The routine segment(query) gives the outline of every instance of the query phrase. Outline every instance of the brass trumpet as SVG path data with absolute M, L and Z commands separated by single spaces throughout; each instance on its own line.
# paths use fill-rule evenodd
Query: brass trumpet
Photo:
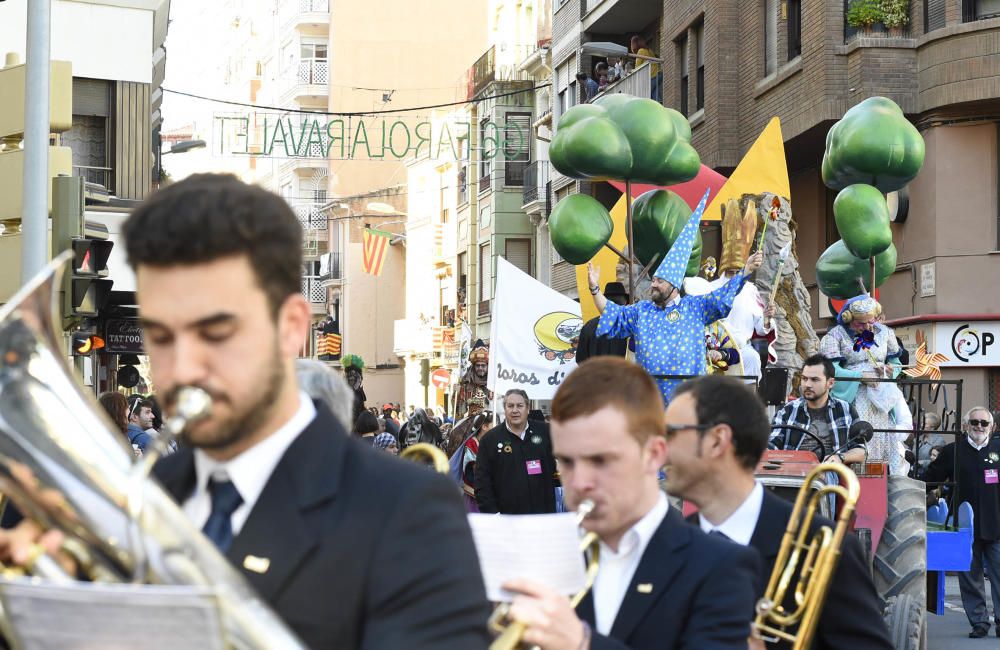
M 449 460 L 447 456 L 440 448 L 428 443 L 417 443 L 408 447 L 399 454 L 400 458 L 425 464 L 432 466 L 435 471 L 442 474 L 448 474 L 450 470 Z
M 503 623 L 509 612 L 509 605 L 505 603 L 500 605 L 495 609 L 488 622 L 490 629 L 499 636 L 490 644 L 490 650 L 514 650 L 521 645 L 524 633 L 527 627 L 525 623 L 514 621 Z M 580 551 L 588 554 L 588 560 L 584 586 L 570 600 L 571 607 L 575 608 L 589 591 L 593 585 L 599 569 L 600 543 L 597 533 L 587 532 L 580 541 Z M 577 510 L 577 519 L 578 525 L 582 525 L 583 520 L 592 512 L 595 506 L 590 499 L 582 501 Z
M 802 650 L 810 647 L 832 576 L 840 556 L 840 548 L 849 526 L 860 492 L 859 482 L 854 472 L 842 464 L 826 463 L 817 466 L 806 476 L 797 496 L 765 594 L 758 602 L 753 627 L 765 640 L 780 639 L 791 642 L 793 650 Z M 831 493 L 843 499 L 843 505 L 832 530 L 829 526 L 820 526 L 813 536 L 809 536 L 813 520 L 821 500 Z M 829 471 L 838 475 L 841 484 L 825 485 L 816 491 L 812 489 L 813 482 Z M 784 605 L 792 579 L 797 576 L 797 582 L 793 595 L 795 607 L 792 611 L 786 610 Z

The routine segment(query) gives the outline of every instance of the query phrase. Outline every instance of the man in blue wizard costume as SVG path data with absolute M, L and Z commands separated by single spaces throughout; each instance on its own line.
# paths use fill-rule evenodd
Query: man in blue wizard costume
M 599 269 L 588 263 L 589 287 L 601 315 L 596 334 L 619 338 L 634 337 L 636 361 L 656 379 L 666 405 L 674 390 L 684 380 L 658 378 L 666 375 L 681 376 L 701 375 L 706 373 L 706 352 L 705 327 L 728 315 L 747 278 L 762 264 L 763 258 L 759 251 L 747 260 L 745 267 L 725 284 L 710 293 L 696 296 L 680 294 L 682 283 L 708 197 L 706 193 L 659 266 L 653 276 L 649 299 L 634 304 L 622 306 L 609 302 L 599 290 Z

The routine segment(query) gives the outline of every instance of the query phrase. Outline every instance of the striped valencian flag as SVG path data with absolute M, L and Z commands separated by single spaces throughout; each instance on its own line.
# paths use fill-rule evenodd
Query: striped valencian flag
M 384 263 L 388 246 L 392 235 L 387 232 L 366 228 L 363 233 L 363 254 L 362 267 L 364 272 L 380 277 Z

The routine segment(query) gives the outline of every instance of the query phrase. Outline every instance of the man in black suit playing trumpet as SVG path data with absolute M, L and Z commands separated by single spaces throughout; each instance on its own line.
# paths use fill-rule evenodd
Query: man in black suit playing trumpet
M 585 499 L 596 505 L 582 525 L 586 530 L 596 532 L 600 540 L 600 568 L 591 592 L 573 611 L 567 598 L 528 579 L 515 580 L 505 587 L 520 594 L 511 604 L 510 617 L 527 625 L 524 642 L 549 650 L 649 648 L 746 649 L 760 568 L 756 553 L 687 525 L 659 489 L 657 475 L 667 456 L 662 399 L 655 383 L 638 365 L 616 357 L 598 357 L 583 364 L 565 379 L 552 404 L 551 436 L 568 507 L 575 509 Z

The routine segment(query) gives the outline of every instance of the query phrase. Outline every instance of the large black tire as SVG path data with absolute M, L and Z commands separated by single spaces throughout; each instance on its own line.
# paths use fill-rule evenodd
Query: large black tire
M 894 604 L 887 611 L 904 607 L 907 612 L 914 608 L 917 612 L 906 614 L 906 625 L 897 618 L 891 619 L 894 625 L 906 627 L 915 619 L 919 623 L 916 634 L 908 633 L 915 645 L 894 646 L 898 649 L 917 650 L 924 635 L 924 611 L 926 604 L 926 530 L 925 483 L 902 476 L 891 476 L 888 480 L 888 515 L 873 563 L 873 576 L 876 588 L 883 599 Z
M 894 650 L 924 650 L 926 646 L 926 637 L 924 629 L 924 605 L 916 601 L 908 594 L 888 598 L 884 616 Z

